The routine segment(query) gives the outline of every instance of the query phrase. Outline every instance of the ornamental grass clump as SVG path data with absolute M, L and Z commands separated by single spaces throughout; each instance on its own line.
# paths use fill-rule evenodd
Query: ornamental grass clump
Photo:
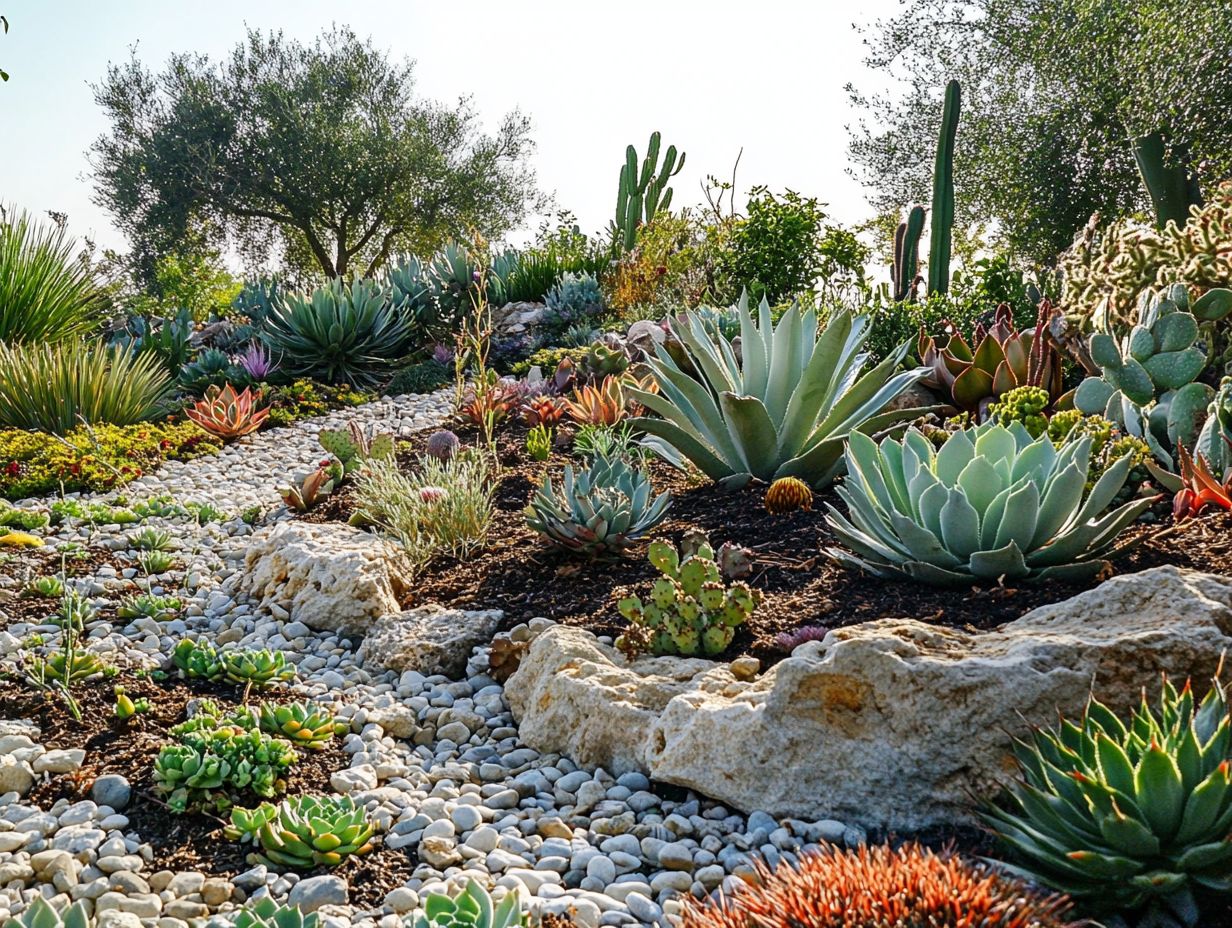
M 171 379 L 152 355 L 133 355 L 120 350 L 95 346 L 80 342 L 67 342 L 56 344 L 0 344 L 0 427 L 42 431 L 64 436 L 83 424 L 129 425 L 158 417 L 166 411 L 172 388 Z
M 832 848 L 803 854 L 796 866 L 784 863 L 774 868 L 758 862 L 755 882 L 715 899 L 699 901 L 686 896 L 681 928 L 931 928 L 1078 928 L 1067 917 L 1070 907 L 1064 897 L 1036 892 L 1022 881 L 1006 876 L 988 864 L 972 862 L 952 853 L 936 853 L 913 843 L 895 849 L 883 845 L 847 850 Z
M 407 564 L 414 573 L 438 555 L 468 557 L 486 542 L 492 511 L 493 484 L 489 463 L 479 454 L 457 454 L 444 461 L 428 456 L 421 456 L 413 472 L 402 471 L 390 461 L 374 461 L 359 476 L 355 486 L 356 519 L 381 528 L 400 542 Z
M 950 435 L 939 450 L 917 429 L 911 429 L 900 439 L 886 438 L 879 444 L 863 434 L 853 433 L 845 455 L 849 477 L 837 490 L 849 510 L 846 516 L 828 504 L 827 523 L 847 549 L 829 548 L 829 555 L 881 577 L 911 578 L 938 585 L 968 584 L 976 580 L 1047 578 L 1068 581 L 1090 578 L 1107 568 L 1121 532 L 1152 505 L 1153 498 L 1137 499 L 1105 511 L 1121 491 L 1135 459 L 1127 454 L 1110 465 L 1088 491 L 1092 438 L 1086 435 L 1058 449 L 1046 434 L 1034 439 L 1020 423 L 1004 426 L 988 423 Z
M 782 476 L 796 476 L 814 488 L 827 484 L 842 467 L 843 446 L 852 432 L 875 432 L 916 418 L 928 409 L 885 410 L 888 403 L 928 373 L 924 367 L 894 374 L 907 351 L 906 342 L 885 360 L 863 373 L 870 318 L 839 311 L 823 327 L 814 311 L 792 306 L 774 326 L 764 299 L 755 322 L 743 297 L 738 308 L 740 320 L 739 353 L 728 338 L 707 328 L 700 316 L 690 311 L 672 322 L 672 330 L 687 354 L 683 368 L 662 345 L 656 348 L 657 358 L 649 361 L 658 390 L 629 389 L 632 397 L 661 418 L 636 418 L 632 424 L 692 463 L 713 480 L 735 487 L 755 478 L 769 483 Z
M 1145 697 L 1127 722 L 1093 697 L 1077 722 L 1063 720 L 1053 729 L 1036 729 L 1014 749 L 1023 778 L 1011 786 L 1005 807 L 988 806 L 983 817 L 1002 841 L 1019 855 L 1022 872 L 1085 903 L 1098 913 L 1142 915 L 1142 923 L 1167 928 L 1198 925 L 1202 897 L 1220 895 L 1225 903 L 1232 886 L 1232 734 L 1225 691 L 1217 679 L 1199 704 L 1188 681 L 1179 693 L 1165 677 L 1156 708 Z

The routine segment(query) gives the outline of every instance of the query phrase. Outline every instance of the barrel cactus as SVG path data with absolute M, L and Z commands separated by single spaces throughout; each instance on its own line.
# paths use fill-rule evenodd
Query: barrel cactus
M 789 476 L 777 479 L 769 487 L 765 495 L 764 504 L 768 512 L 777 515 L 799 510 L 811 511 L 813 501 L 813 491 L 799 478 Z
M 1202 893 L 1232 893 L 1232 731 L 1224 688 L 1216 681 L 1199 704 L 1188 681 L 1179 692 L 1165 678 L 1156 710 L 1145 697 L 1127 723 L 1093 697 L 1078 722 L 1062 721 L 1056 729 L 1037 729 L 1015 748 L 1023 779 L 1011 786 L 1007 806 L 987 808 L 984 821 L 1022 858 L 1021 870 L 1039 882 L 1062 891 L 1100 911 L 1142 913 L 1145 922 L 1156 926 L 1197 925 Z
M 829 555 L 882 577 L 908 577 L 939 585 L 970 583 L 977 579 L 1020 578 L 1085 579 L 1104 570 L 1121 531 L 1150 506 L 1152 499 L 1134 500 L 1104 512 L 1121 491 L 1133 463 L 1129 455 L 1111 464 L 1087 492 L 1093 438 L 1084 436 L 1057 449 L 1046 434 L 1034 439 L 1023 425 L 986 424 L 952 434 L 938 450 L 920 431 L 911 428 L 901 439 L 885 438 L 880 445 L 861 433 L 852 434 L 846 453 L 848 478 L 837 490 L 849 509 L 847 517 L 828 504 L 827 523 L 847 549 L 830 548 Z

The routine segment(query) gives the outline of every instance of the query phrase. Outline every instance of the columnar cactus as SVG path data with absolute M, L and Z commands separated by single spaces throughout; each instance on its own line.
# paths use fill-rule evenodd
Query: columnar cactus
M 725 587 L 712 547 L 702 544 L 696 553 L 683 559 L 671 544 L 658 540 L 650 545 L 649 561 L 665 575 L 654 583 L 649 602 L 645 603 L 638 597 L 627 597 L 618 603 L 620 613 L 644 633 L 649 633 L 649 648 L 654 654 L 717 655 L 730 645 L 736 629 L 751 616 L 761 601 L 761 593 L 740 582 Z M 622 636 L 625 640 L 616 642 L 622 649 L 628 644 L 629 636 Z
M 946 86 L 943 112 L 935 164 L 930 240 L 928 289 L 930 294 L 949 292 L 952 231 L 955 211 L 954 152 L 960 109 L 960 83 L 952 79 Z
M 892 273 L 893 281 L 893 298 L 897 302 L 913 299 L 918 281 L 919 255 L 919 243 L 922 235 L 925 216 L 924 206 L 914 205 L 908 211 L 907 218 L 900 223 L 895 232 Z
M 618 240 L 626 252 L 635 248 L 637 228 L 643 221 L 650 222 L 659 211 L 667 211 L 670 207 L 673 190 L 667 186 L 669 179 L 682 171 L 686 155 L 681 152 L 677 162 L 677 149 L 673 144 L 666 150 L 661 169 L 659 165 L 660 133 L 656 130 L 650 137 L 647 152 L 639 171 L 636 148 L 630 144 L 626 150 L 626 162 L 621 168 L 616 215 L 614 225 Z

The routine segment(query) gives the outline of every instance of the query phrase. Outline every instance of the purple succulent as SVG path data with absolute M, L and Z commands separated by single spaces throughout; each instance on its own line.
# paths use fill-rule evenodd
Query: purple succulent
M 773 648 L 790 654 L 800 645 L 810 641 L 820 641 L 827 635 L 829 630 L 823 626 L 808 625 L 786 632 L 782 632 L 775 636 L 772 642 Z
M 431 356 L 434 361 L 446 366 L 452 364 L 455 356 L 454 351 L 450 346 L 444 344 L 438 343 L 433 349 Z
M 260 343 L 253 341 L 234 360 L 244 371 L 250 379 L 256 382 L 263 382 L 277 369 L 278 365 Z

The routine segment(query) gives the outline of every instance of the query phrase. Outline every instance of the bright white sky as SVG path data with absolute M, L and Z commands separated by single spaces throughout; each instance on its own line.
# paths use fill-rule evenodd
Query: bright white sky
M 0 201 L 37 211 L 67 212 L 71 231 L 111 248 L 126 245 L 105 212 L 93 205 L 86 149 L 106 126 L 88 85 L 103 76 L 108 62 L 124 60 L 134 42 L 144 63 L 159 67 L 172 52 L 192 51 L 218 58 L 242 38 L 245 24 L 307 40 L 336 20 L 394 53 L 417 60 L 418 94 L 444 100 L 471 93 L 488 127 L 515 106 L 533 117 L 539 185 L 576 213 L 586 232 L 605 227 L 613 212 L 617 178 L 625 146 L 632 141 L 642 154 L 652 129 L 688 153 L 686 169 L 675 178 L 674 206 L 703 202 L 699 183 L 708 173 L 726 177 L 743 146 L 737 184 L 741 195 L 755 184 L 794 189 L 828 203 L 836 220 L 853 223 L 870 215 L 861 186 L 846 174 L 846 125 L 855 120 L 843 88 L 849 79 L 868 87 L 861 42 L 851 23 L 892 14 L 900 0 L 715 0 L 625 0 L 421 2 L 416 0 L 362 0 L 348 4 L 321 0 L 0 0 L 11 30 L 0 38 L 0 65 L 12 75 L 0 88 Z

